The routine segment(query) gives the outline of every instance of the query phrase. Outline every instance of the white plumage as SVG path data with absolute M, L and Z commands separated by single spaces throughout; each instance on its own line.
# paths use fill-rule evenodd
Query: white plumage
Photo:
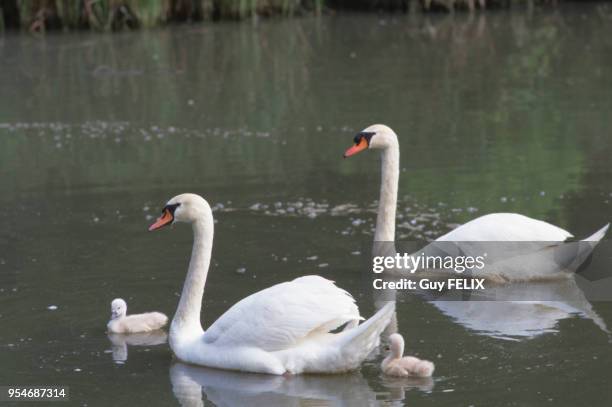
M 204 342 L 221 346 L 246 345 L 258 347 L 267 351 L 279 351 L 295 345 L 309 336 L 324 334 L 346 323 L 362 319 L 352 296 L 338 287 L 331 281 L 319 276 L 313 275 L 303 277 L 267 288 L 243 299 L 234 305 L 208 328 Z M 249 337 L 241 337 L 241 333 L 248 329 Z
M 153 312 L 131 315 L 127 316 L 127 304 L 123 299 L 117 298 L 111 302 L 111 319 L 107 325 L 108 331 L 112 333 L 120 333 L 127 334 L 132 333 L 149 332 L 163 328 L 168 323 L 168 317 L 162 313 L 158 312 Z
M 200 322 L 201 303 L 211 257 L 214 223 L 210 207 L 204 199 L 195 194 L 182 194 L 171 199 L 164 209 L 163 214 L 150 229 L 154 230 L 176 221 L 192 223 L 194 233 L 194 242 L 190 264 L 178 307 L 170 328 L 169 343 L 177 358 L 184 362 L 211 367 L 268 374 L 335 373 L 356 369 L 378 344 L 380 334 L 390 320 L 395 308 L 394 303 L 389 303 L 368 320 L 359 325 L 360 315 L 354 300 L 347 292 L 337 287 L 333 282 L 319 276 L 306 276 L 270 287 L 245 298 L 234 305 L 212 324 L 205 333 Z M 329 332 L 345 325 L 341 332 Z
M 572 234 L 552 224 L 515 213 L 494 213 L 479 217 L 459 226 L 436 240 L 423 250 L 435 249 L 435 242 L 457 242 L 457 246 L 463 251 L 487 251 L 495 246 L 487 245 L 476 246 L 465 242 L 525 242 L 519 246 L 522 252 L 518 261 L 505 261 L 488 268 L 483 276 L 493 281 L 502 282 L 561 279 L 569 277 L 584 261 L 607 232 L 609 223 L 581 242 L 564 243 Z M 387 126 L 376 124 L 365 129 L 356 136 L 355 145 L 347 150 L 345 157 L 356 154 L 368 148 L 381 150 L 382 163 L 381 186 L 374 241 L 379 242 L 395 242 L 395 229 L 400 157 L 398 138 L 394 131 Z M 389 245 L 382 245 L 385 251 L 389 250 Z
M 539 220 L 533 219 L 523 215 L 514 213 L 494 213 L 479 217 L 461 225 L 435 240 L 438 241 L 473 241 L 488 242 L 499 241 L 522 242 L 547 241 L 550 242 L 561 242 L 573 237 L 571 233 L 563 229 L 549 223 Z
M 412 376 L 417 377 L 430 377 L 433 373 L 435 367 L 433 363 L 429 361 L 420 359 L 412 356 L 403 356 L 404 346 L 404 339 L 400 334 L 396 333 L 389 336 L 390 348 L 390 354 L 382 361 L 381 368 L 384 374 L 391 376 L 406 377 Z

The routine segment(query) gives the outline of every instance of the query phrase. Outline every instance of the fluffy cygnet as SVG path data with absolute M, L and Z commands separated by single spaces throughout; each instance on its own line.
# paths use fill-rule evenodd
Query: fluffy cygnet
M 403 357 L 404 345 L 404 338 L 399 334 L 395 333 L 389 336 L 390 346 L 390 353 L 383 361 L 381 367 L 384 374 L 392 376 L 405 377 L 411 376 L 416 377 L 429 377 L 433 374 L 434 368 L 434 364 L 429 361 L 410 356 Z
M 160 329 L 168 323 L 168 317 L 162 313 L 156 312 L 145 313 L 141 314 L 127 315 L 127 304 L 123 299 L 118 298 L 112 301 L 111 306 L 111 319 L 107 325 L 108 331 L 112 333 L 128 333 L 147 332 Z

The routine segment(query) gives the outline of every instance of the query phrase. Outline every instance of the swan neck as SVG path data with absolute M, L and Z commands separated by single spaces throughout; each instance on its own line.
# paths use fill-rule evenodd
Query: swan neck
M 404 351 L 404 346 L 403 342 L 393 344 L 391 351 L 391 354 L 393 358 L 398 359 L 402 358 Z
M 385 371 L 390 363 L 396 359 L 390 354 L 383 359 L 383 360 L 381 364 L 383 371 Z
M 395 223 L 397 200 L 399 173 L 399 146 L 396 141 L 382 151 L 382 160 L 381 185 L 374 242 L 395 242 Z
M 193 230 L 194 238 L 192 252 L 187 275 L 183 287 L 178 307 L 172 322 L 170 336 L 176 335 L 180 331 L 184 332 L 187 330 L 193 333 L 201 333 L 203 332 L 200 320 L 202 301 L 206 281 L 211 259 L 212 245 L 214 233 L 214 223 L 210 214 L 210 220 L 206 219 L 197 221 L 193 223 Z

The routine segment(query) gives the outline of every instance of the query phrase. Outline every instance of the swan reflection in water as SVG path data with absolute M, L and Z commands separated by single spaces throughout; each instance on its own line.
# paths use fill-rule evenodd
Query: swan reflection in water
M 433 389 L 434 383 L 431 378 L 412 379 L 400 378 L 383 379 L 383 384 L 390 389 L 387 394 L 375 393 L 360 372 L 332 375 L 311 375 L 279 376 L 228 371 L 189 365 L 176 361 L 170 366 L 170 378 L 174 395 L 182 407 L 203 406 L 207 400 L 218 406 L 281 406 L 304 405 L 303 400 L 308 400 L 308 405 L 325 406 L 352 406 L 356 405 L 371 406 L 379 406 L 381 396 L 394 400 L 403 399 L 407 390 L 414 389 L 429 391 Z
M 159 345 L 163 344 L 167 342 L 167 332 L 161 330 L 143 333 L 123 334 L 110 333 L 107 335 L 112 345 L 111 351 L 113 360 L 117 363 L 124 363 L 128 358 L 128 346 L 143 346 L 143 347 Z
M 432 377 L 402 377 L 382 376 L 382 383 L 384 387 L 388 389 L 388 393 L 383 397 L 390 402 L 388 405 L 396 405 L 404 406 L 404 401 L 407 397 L 406 392 L 410 390 L 417 390 L 428 393 L 432 391 L 435 383 Z
M 609 299 L 612 292 L 611 280 L 605 263 L 594 267 L 584 263 L 597 243 L 579 241 L 554 246 L 545 242 L 455 242 L 449 243 L 433 242 L 421 250 L 429 255 L 450 255 L 488 253 L 487 266 L 480 276 L 486 276 L 488 271 L 495 275 L 507 275 L 513 273 L 525 276 L 543 273 L 547 275 L 566 275 L 562 278 L 549 280 L 499 283 L 494 281 L 485 282 L 485 290 L 449 290 L 441 295 L 436 292 L 411 292 L 420 297 L 457 323 L 477 334 L 503 339 L 518 340 L 533 338 L 545 334 L 558 331 L 558 323 L 562 320 L 572 318 L 583 318 L 591 321 L 604 333 L 610 335 L 605 322 L 596 312 L 588 298 Z M 375 295 L 377 308 L 386 301 L 395 301 L 400 292 L 393 290 L 379 290 Z M 394 251 L 394 247 L 374 246 L 374 250 Z M 387 335 L 398 329 L 396 322 L 388 327 Z M 413 278 L 418 279 L 422 276 L 416 272 Z M 394 279 L 403 278 L 392 273 Z
M 600 287 L 599 297 L 604 298 L 612 291 L 612 282 L 605 284 L 601 281 L 590 282 L 579 274 L 566 279 L 546 282 L 529 282 L 487 286 L 484 292 L 472 291 L 469 297 L 462 291 L 452 290 L 434 298 L 429 293 L 412 291 L 410 298 L 402 290 L 374 290 L 374 302 L 377 309 L 390 301 L 395 301 L 407 298 L 411 300 L 421 299 L 433 306 L 456 323 L 477 334 L 505 340 L 521 340 L 534 338 L 544 334 L 558 332 L 557 326 L 562 319 L 581 318 L 589 320 L 605 334 L 611 336 L 605 321 L 597 313 L 581 287 L 586 287 L 590 297 L 598 298 L 593 288 Z M 396 314 L 382 336 L 386 337 L 400 331 Z M 398 313 L 406 308 L 399 306 Z
M 476 298 L 468 301 L 452 300 L 456 292 L 429 302 L 444 314 L 448 316 L 455 322 L 479 334 L 502 339 L 514 340 L 529 339 L 548 333 L 557 332 L 558 323 L 562 320 L 570 318 L 583 318 L 591 321 L 606 334 L 610 334 L 605 322 L 593 308 L 574 278 L 559 281 L 528 283 L 519 283 L 487 288 L 487 298 Z M 491 302 L 485 299 L 492 298 Z

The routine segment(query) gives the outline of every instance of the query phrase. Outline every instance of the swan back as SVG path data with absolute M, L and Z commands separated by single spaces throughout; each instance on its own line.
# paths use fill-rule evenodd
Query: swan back
M 460 226 L 435 240 L 446 241 L 465 242 L 472 241 L 489 242 L 496 241 L 519 242 L 536 242 L 540 241 L 549 242 L 562 242 L 574 236 L 571 233 L 563 229 L 549 223 L 531 218 L 520 214 L 512 213 L 494 213 L 479 217 Z
M 154 331 L 164 327 L 168 321 L 168 317 L 160 312 L 149 312 L 151 313 L 136 314 L 113 319 L 106 325 L 110 333 L 133 333 Z
M 290 348 L 317 335 L 326 333 L 348 322 L 362 320 L 352 295 L 337 287 L 332 281 L 319 276 L 313 275 L 298 278 L 292 281 L 278 284 L 258 292 L 236 303 L 208 328 L 204 337 L 206 343 L 222 346 L 237 345 L 254 347 L 268 351 L 277 351 Z

